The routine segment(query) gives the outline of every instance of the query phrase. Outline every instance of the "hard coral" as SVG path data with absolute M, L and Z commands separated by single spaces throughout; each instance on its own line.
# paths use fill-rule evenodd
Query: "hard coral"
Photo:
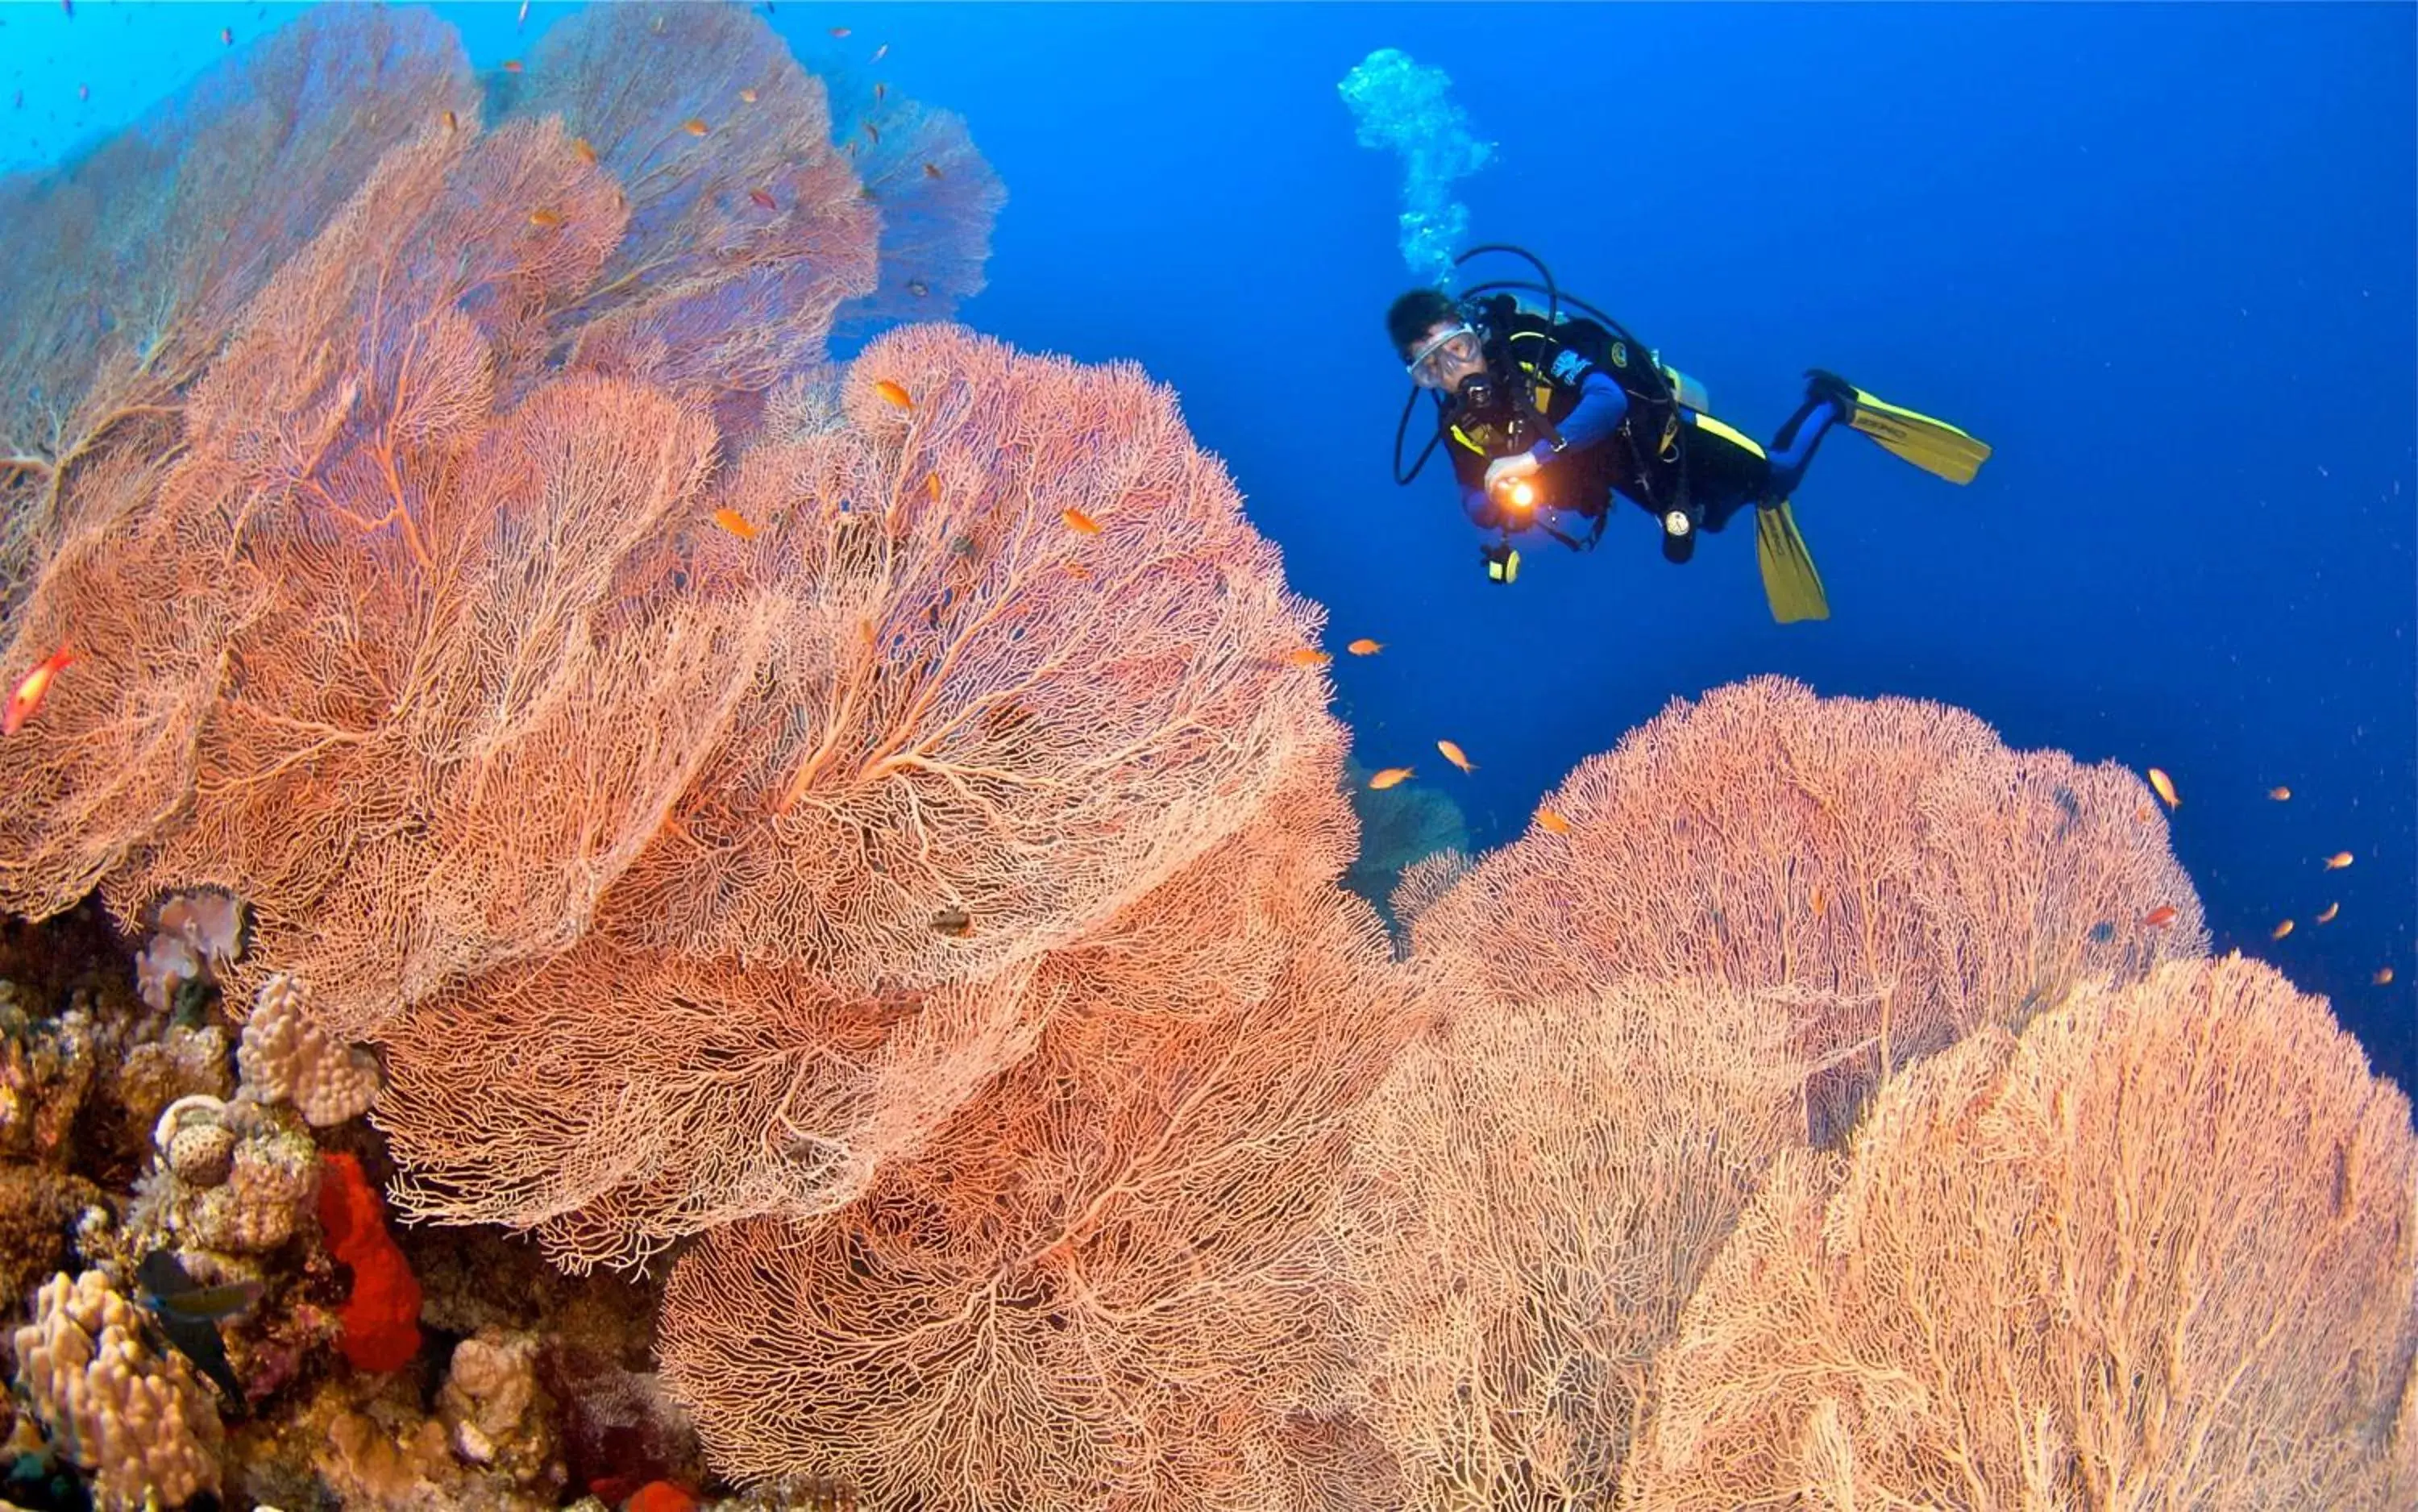
M 263 1101 L 292 1103 L 314 1127 L 342 1123 L 368 1110 L 381 1086 L 375 1055 L 328 1034 L 309 1017 L 301 985 L 283 972 L 268 979 L 258 991 L 253 1015 L 244 1029 L 237 1055 L 246 1091 Z
M 92 1474 L 95 1503 L 101 1512 L 177 1505 L 219 1485 L 218 1457 L 222 1432 L 215 1405 L 182 1356 L 153 1348 L 136 1309 L 99 1271 L 86 1271 L 72 1280 L 58 1273 L 39 1290 L 35 1322 L 16 1331 L 17 1382 L 67 1456 Z
M 421 1289 L 385 1226 L 382 1201 L 353 1154 L 332 1152 L 323 1155 L 318 1211 L 329 1251 L 353 1271 L 353 1291 L 342 1309 L 342 1347 L 350 1363 L 364 1370 L 388 1371 L 401 1368 L 417 1355 L 421 1342 L 418 1321 Z

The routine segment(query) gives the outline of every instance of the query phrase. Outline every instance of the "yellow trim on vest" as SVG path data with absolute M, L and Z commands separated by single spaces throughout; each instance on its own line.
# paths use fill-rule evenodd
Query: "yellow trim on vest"
M 1750 451 L 1759 459 L 1767 459 L 1767 453 L 1759 444 L 1741 433 L 1710 416 L 1699 413 L 1694 418 L 1695 426 Z

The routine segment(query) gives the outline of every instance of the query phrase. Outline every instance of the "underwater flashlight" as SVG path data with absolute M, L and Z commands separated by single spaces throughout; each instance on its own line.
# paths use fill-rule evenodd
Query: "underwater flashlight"
M 1667 534 L 1673 537 L 1683 537 L 1690 533 L 1691 522 L 1686 512 L 1675 509 L 1667 512 L 1662 522 Z
M 1511 482 L 1504 491 L 1506 499 L 1512 507 L 1523 510 L 1530 508 L 1535 500 L 1535 490 L 1525 480 L 1518 480 Z

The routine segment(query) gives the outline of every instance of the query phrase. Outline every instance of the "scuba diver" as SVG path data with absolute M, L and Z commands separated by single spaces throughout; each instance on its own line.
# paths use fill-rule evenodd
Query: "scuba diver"
M 1478 285 L 1459 300 L 1431 286 L 1398 298 L 1387 313 L 1387 330 L 1414 384 L 1396 438 L 1395 478 L 1402 485 L 1415 480 L 1438 444 L 1448 442 L 1466 515 L 1493 538 L 1480 552 L 1492 582 L 1515 581 L 1521 551 L 1549 541 L 1590 551 L 1601 536 L 1615 496 L 1631 499 L 1660 520 L 1666 560 L 1688 562 L 1701 532 L 1720 532 L 1743 507 L 1754 508 L 1758 561 L 1772 614 L 1780 622 L 1828 618 L 1827 598 L 1789 501 L 1829 427 L 1842 422 L 1913 464 L 1957 483 L 1970 482 L 1990 447 L 1951 425 L 1882 401 L 1830 373 L 1811 371 L 1806 400 L 1766 448 L 1707 413 L 1705 391 L 1601 312 L 1559 291 L 1542 262 L 1518 247 L 1492 243 L 1462 253 L 1456 265 L 1486 252 L 1510 252 L 1535 266 L 1542 283 L 1501 280 Z M 1401 445 L 1420 391 L 1433 396 L 1437 431 L 1407 475 L 1401 469 Z M 1548 298 L 1543 314 L 1519 304 L 1510 289 L 1542 292 Z

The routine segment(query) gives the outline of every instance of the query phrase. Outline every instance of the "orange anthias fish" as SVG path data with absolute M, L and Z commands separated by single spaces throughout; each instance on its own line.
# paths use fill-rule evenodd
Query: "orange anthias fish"
M 2270 789 L 2267 795 L 2272 801 L 2280 802 L 2288 802 L 2292 795 L 2292 791 L 2289 787 L 2280 785 Z
M 902 386 L 892 380 L 883 379 L 876 381 L 873 387 L 876 394 L 889 404 L 903 410 L 912 410 L 914 406 L 913 399 Z
M 1383 643 L 1371 638 L 1362 637 L 1350 642 L 1346 649 L 1352 654 L 1361 656 L 1374 655 L 1382 651 L 1384 648 Z
M 2148 770 L 2147 776 L 2152 788 L 2170 809 L 2179 807 L 2180 800 L 2171 779 L 2162 769 L 2152 767 Z
M 1465 773 L 1475 772 L 1475 765 L 1456 743 L 1449 740 L 1439 740 L 1436 743 L 1438 749 L 1452 764 Z
M 2373 985 L 2383 985 L 2391 984 L 2395 976 L 2391 967 L 2385 967 L 2378 970 L 2372 979 Z
M 942 487 L 937 472 L 927 473 L 925 484 L 925 488 L 927 497 L 934 502 L 938 502 L 941 496 Z
M 747 191 L 751 201 L 760 207 L 767 210 L 776 210 L 778 206 L 774 199 L 770 193 L 759 188 Z
M 712 517 L 715 524 L 732 535 L 742 540 L 755 540 L 758 534 L 758 529 L 739 512 L 727 508 L 714 510 Z
M 531 211 L 528 219 L 530 225 L 543 229 L 559 228 L 564 222 L 560 214 L 549 208 L 542 208 Z
M 574 138 L 571 145 L 575 156 L 585 164 L 592 166 L 598 164 L 599 158 L 595 148 L 584 138 Z
M 514 74 L 518 74 L 524 71 L 524 65 L 518 59 L 506 59 L 502 65 L 504 71 Z
M 759 98 L 758 92 L 753 88 L 742 88 L 739 93 L 739 98 L 742 102 L 751 103 L 757 102 Z
M 2178 909 L 2172 905 L 2161 905 L 2149 911 L 2142 919 L 2143 924 L 2154 927 L 2163 927 L 2170 924 L 2178 916 Z
M 2326 869 L 2334 870 L 2346 868 L 2353 864 L 2354 859 L 2352 852 L 2346 850 L 2336 853 L 2325 859 L 2324 864 Z
M 1538 826 L 1550 832 L 1559 835 L 1568 835 L 1571 830 L 1567 818 L 1551 809 L 1539 809 L 1535 817 Z
M 15 689 L 0 714 L 0 736 L 14 736 L 38 710 L 49 689 L 60 672 L 77 659 L 69 647 L 63 646 L 27 673 Z
M 1305 647 L 1290 651 L 1284 659 L 1291 665 L 1304 668 L 1324 666 L 1332 661 L 1330 654 L 1313 648 Z
M 441 122 L 446 131 L 450 133 L 459 130 L 459 122 L 455 111 L 449 109 L 441 113 Z
M 850 35 L 850 28 L 843 26 L 836 26 L 829 29 L 829 35 L 835 39 L 844 39 Z
M 1098 535 L 1102 527 L 1083 512 L 1069 507 L 1061 512 L 1063 520 L 1072 529 L 1083 535 Z
M 2331 923 L 2338 914 L 2339 905 L 2338 901 L 2330 904 L 2315 916 L 2314 922 L 2319 924 Z
M 682 130 L 692 136 L 701 138 L 708 134 L 710 128 L 701 118 L 692 117 L 682 122 Z
M 1827 909 L 1827 896 L 1822 887 L 1817 884 L 1813 887 L 1809 899 L 1811 910 L 1817 919 L 1824 917 Z
M 1371 790 L 1382 790 L 1391 788 L 1411 777 L 1415 770 L 1409 767 L 1396 767 L 1383 770 L 1373 774 L 1367 785 Z
M 2294 928 L 2294 921 L 2287 919 L 2275 925 L 2271 934 L 2272 939 L 2279 940 L 2290 935 Z

